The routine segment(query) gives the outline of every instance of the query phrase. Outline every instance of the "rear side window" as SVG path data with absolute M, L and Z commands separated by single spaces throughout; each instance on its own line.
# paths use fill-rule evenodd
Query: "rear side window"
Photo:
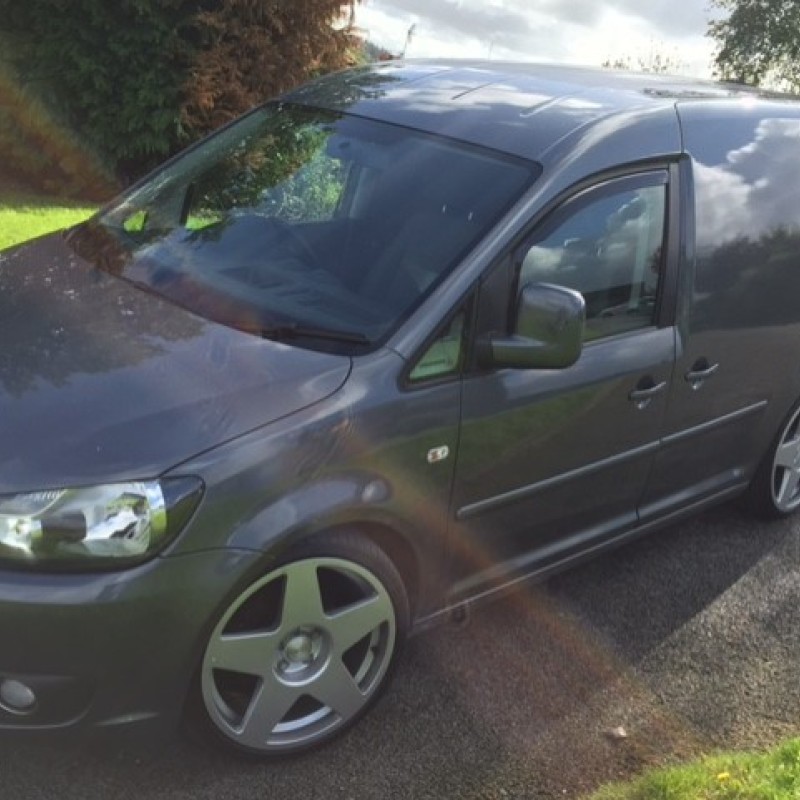
M 798 318 L 797 299 L 800 294 L 800 118 L 794 104 L 757 102 L 751 103 L 679 105 L 687 149 L 692 154 L 692 174 L 695 190 L 696 265 L 693 302 L 691 312 L 695 329 L 718 329 L 795 324 Z
M 610 182 L 582 193 L 566 203 L 549 218 L 524 248 L 520 258 L 519 287 L 532 283 L 546 283 L 560 285 L 580 292 L 585 297 L 587 312 L 585 340 L 592 340 L 650 326 L 655 323 L 663 265 L 667 200 L 667 173 L 661 171 Z

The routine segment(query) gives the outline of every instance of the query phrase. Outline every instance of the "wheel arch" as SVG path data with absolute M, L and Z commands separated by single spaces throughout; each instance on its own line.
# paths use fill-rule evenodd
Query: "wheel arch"
M 386 553 L 397 569 L 403 581 L 408 599 L 412 621 L 418 608 L 420 585 L 420 566 L 418 554 L 412 545 L 403 534 L 392 528 L 378 523 L 366 522 L 349 526 L 350 530 L 367 538 Z
M 367 539 L 384 552 L 392 562 L 401 577 L 408 599 L 412 621 L 419 606 L 421 588 L 421 559 L 417 550 L 406 535 L 397 528 L 385 523 L 372 520 L 364 520 L 339 523 L 332 523 L 288 537 L 281 543 L 279 552 L 271 554 L 272 564 L 288 550 L 337 533 L 350 533 Z

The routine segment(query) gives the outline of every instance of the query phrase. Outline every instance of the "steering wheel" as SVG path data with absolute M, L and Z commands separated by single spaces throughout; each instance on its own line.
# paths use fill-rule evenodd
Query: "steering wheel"
M 284 220 L 276 217 L 269 217 L 264 219 L 268 226 L 272 227 L 276 232 L 278 239 L 286 241 L 293 252 L 293 254 L 298 256 L 305 266 L 312 268 L 318 264 L 318 259 L 315 252 L 309 243 L 294 230 L 292 225 Z

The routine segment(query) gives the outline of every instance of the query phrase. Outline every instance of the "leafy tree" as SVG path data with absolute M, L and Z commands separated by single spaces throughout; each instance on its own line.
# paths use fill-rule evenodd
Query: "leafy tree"
M 325 146 L 332 129 L 324 123 L 334 122 L 340 116 L 333 112 L 315 112 L 307 114 L 299 110 L 296 114 L 274 114 L 251 136 L 239 141 L 214 167 L 196 180 L 193 189 L 196 198 L 195 205 L 201 216 L 210 219 L 224 219 L 230 211 L 256 207 L 265 215 L 287 219 L 298 218 L 304 220 L 330 217 L 340 196 L 343 180 L 342 163 L 325 155 Z
M 60 112 L 82 139 L 125 177 L 133 178 L 179 148 L 262 101 L 314 75 L 349 64 L 354 43 L 344 11 L 358 0 L 113 0 L 0 0 L 1 57 L 13 64 L 26 90 Z
M 191 134 L 202 133 L 228 121 L 247 109 L 318 74 L 354 64 L 358 59 L 358 46 L 347 25 L 337 28 L 331 22 L 341 18 L 345 9 L 354 3 L 341 0 L 218 0 L 196 16 L 192 23 L 198 51 L 183 88 L 182 123 Z
M 12 58 L 26 88 L 62 113 L 88 145 L 126 173 L 164 157 L 183 140 L 179 126 L 180 87 L 192 54 L 185 41 L 189 4 L 180 0 L 116 0 L 112 3 L 95 0 L 0 0 L 0 23 Z
M 0 185 L 18 185 L 39 193 L 81 198 L 88 201 L 99 202 L 115 192 L 114 180 L 97 160 L 90 157 L 62 123 L 37 100 L 21 90 L 12 73 L 0 63 Z
M 711 0 L 714 7 L 726 12 L 726 16 L 709 24 L 709 34 L 717 43 L 719 48 L 716 58 L 716 67 L 720 77 L 742 83 L 792 89 L 800 89 L 800 3 L 795 0 Z
M 370 63 L 388 61 L 396 59 L 398 56 L 393 54 L 384 48 L 368 40 L 364 43 L 361 49 L 361 60 L 365 63 Z
M 647 58 L 640 56 L 635 59 L 628 55 L 621 56 L 613 59 L 608 59 L 600 65 L 606 69 L 659 74 L 676 73 L 683 67 L 683 63 L 676 57 L 669 54 L 653 50 Z

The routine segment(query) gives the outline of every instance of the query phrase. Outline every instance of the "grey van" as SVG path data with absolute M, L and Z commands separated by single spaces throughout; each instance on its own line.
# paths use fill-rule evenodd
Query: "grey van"
M 265 105 L 166 164 L 81 227 L 0 253 L 0 729 L 8 732 L 131 729 L 187 722 L 232 749 L 264 757 L 298 752 L 322 744 L 358 720 L 385 688 L 406 636 L 520 584 L 740 494 L 761 514 L 781 518 L 800 507 L 800 104 L 722 85 L 576 69 L 478 63 L 423 62 L 369 67 L 327 77 Z

